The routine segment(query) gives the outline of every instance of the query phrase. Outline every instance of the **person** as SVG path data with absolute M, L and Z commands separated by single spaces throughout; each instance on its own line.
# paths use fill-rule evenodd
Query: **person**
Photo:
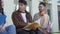
M 18 10 L 13 12 L 12 15 L 12 20 L 16 28 L 16 33 L 19 34 L 30 34 L 26 31 L 21 29 L 24 27 L 29 23 L 31 23 L 33 21 L 32 18 L 31 14 L 30 13 L 26 11 L 27 2 L 24 0 L 19 0 L 19 9 Z
M 44 2 L 40 2 L 39 5 L 39 12 L 35 14 L 33 20 L 39 23 L 40 25 L 41 23 L 41 28 L 37 28 L 41 31 L 41 34 L 49 34 L 46 32 L 49 32 L 49 28 L 48 30 L 49 24 L 49 16 L 46 12 L 45 10 L 46 8 L 46 4 Z
M 4 31 L 6 30 L 2 27 L 5 25 L 6 21 L 6 15 L 4 14 L 3 7 L 2 0 L 0 0 L 0 34 L 3 30 Z

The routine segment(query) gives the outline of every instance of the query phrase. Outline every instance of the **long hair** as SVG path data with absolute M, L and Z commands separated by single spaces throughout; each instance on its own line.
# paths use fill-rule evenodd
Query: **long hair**
M 5 15 L 4 14 L 4 10 L 2 6 L 2 0 L 0 0 L 0 8 L 1 14 Z
M 5 15 L 4 14 L 4 11 L 2 7 L 0 7 L 1 14 Z

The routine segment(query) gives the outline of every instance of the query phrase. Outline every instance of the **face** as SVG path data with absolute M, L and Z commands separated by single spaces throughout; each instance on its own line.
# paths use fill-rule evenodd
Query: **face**
M 4 5 L 3 1 L 4 2 L 3 0 L 1 1 L 0 2 L 0 7 L 3 7 Z
M 2 0 L 2 4 L 1 4 L 3 8 L 4 4 Z
M 26 10 L 26 5 L 22 4 L 24 3 L 19 3 L 19 11 L 23 11 Z
M 40 6 L 39 4 L 39 11 L 43 11 L 45 8 L 45 6 L 41 4 Z
M 4 5 L 3 0 L 1 2 L 0 13 L 2 13 L 2 9 Z

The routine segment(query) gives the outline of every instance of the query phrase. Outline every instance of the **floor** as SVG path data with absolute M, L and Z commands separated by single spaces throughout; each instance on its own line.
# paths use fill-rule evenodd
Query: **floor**
M 60 34 L 60 33 L 52 33 L 55 34 Z

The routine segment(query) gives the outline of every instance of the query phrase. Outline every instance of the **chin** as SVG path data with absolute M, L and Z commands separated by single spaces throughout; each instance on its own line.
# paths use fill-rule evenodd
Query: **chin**
M 42 14 L 41 16 L 43 16 Z

